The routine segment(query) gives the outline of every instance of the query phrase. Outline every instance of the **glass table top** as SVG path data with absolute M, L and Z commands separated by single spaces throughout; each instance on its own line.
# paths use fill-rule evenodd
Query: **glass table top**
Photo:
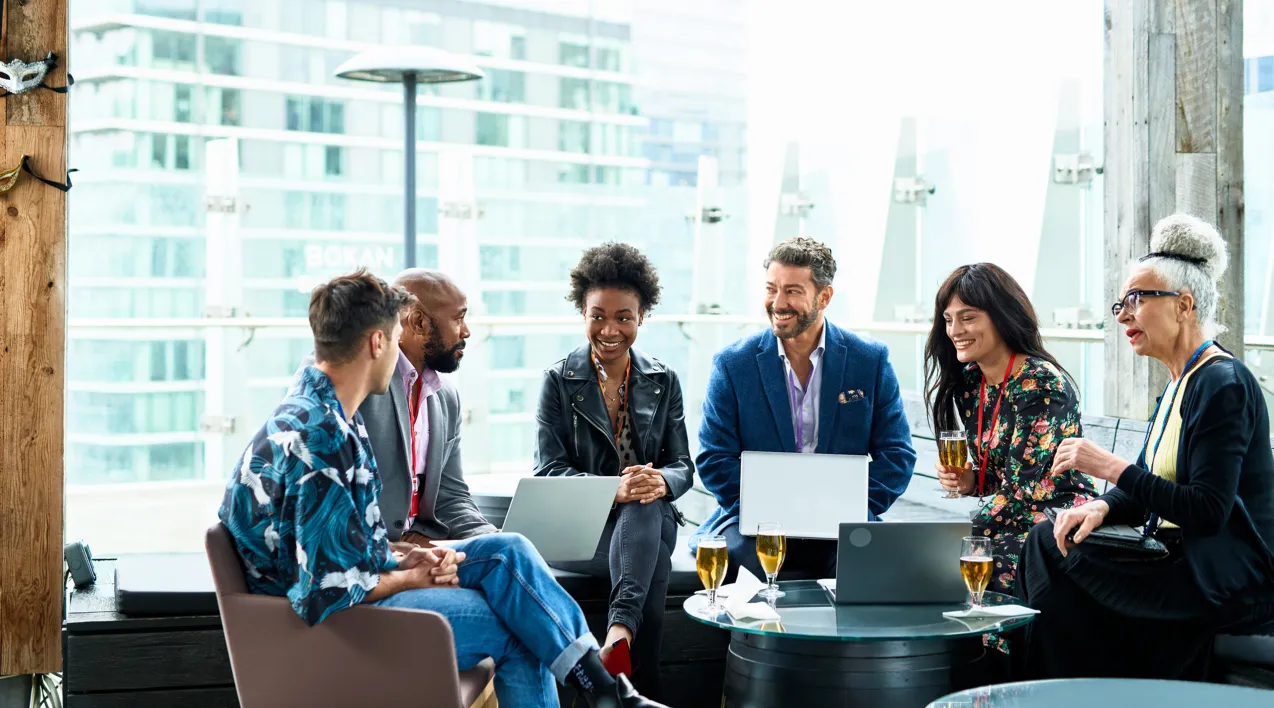
M 690 617 L 704 624 L 735 632 L 825 640 L 862 642 L 960 638 L 980 635 L 987 632 L 1007 630 L 1025 625 L 1032 619 L 1031 615 L 1006 618 L 969 618 L 958 620 L 943 617 L 944 612 L 967 609 L 967 604 L 834 605 L 828 592 L 814 580 L 780 581 L 777 586 L 787 594 L 775 602 L 774 607 L 780 616 L 780 620 L 736 620 L 724 613 L 712 618 L 704 616 L 708 601 L 706 594 L 696 594 L 686 600 L 682 607 Z M 1014 605 L 1018 600 L 1009 596 L 987 592 L 983 602 L 988 605 Z
M 1224 706 L 1228 708 L 1268 708 L 1274 705 L 1274 691 L 1220 684 L 1134 679 L 1075 679 L 1014 683 L 978 688 L 949 695 L 930 704 L 928 708 L 1070 708 L 1077 706 L 1151 706 L 1157 708 L 1197 708 L 1201 706 Z

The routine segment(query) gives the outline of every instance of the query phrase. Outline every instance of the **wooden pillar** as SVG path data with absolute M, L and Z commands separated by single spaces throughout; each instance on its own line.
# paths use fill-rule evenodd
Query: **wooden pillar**
M 1217 226 L 1229 247 L 1230 265 L 1221 285 L 1221 322 L 1229 331 L 1219 338 L 1235 355 L 1242 356 L 1244 323 L 1243 268 L 1242 0 L 1105 0 L 1105 132 L 1104 136 L 1106 293 L 1108 303 L 1117 300 L 1130 261 L 1147 253 L 1151 229 L 1157 220 L 1175 212 L 1188 212 Z M 1105 334 L 1105 414 L 1145 420 L 1167 379 L 1162 366 L 1133 354 L 1118 324 L 1108 319 Z
M 66 194 L 23 173 L 14 187 L 0 196 L 0 567 L 0 675 L 55 672 L 62 667 L 60 628 L 63 591 L 63 434 L 66 328 Z M 0 125 L 3 147 L 0 168 L 13 168 L 25 154 L 33 171 L 48 179 L 63 182 L 67 167 L 67 97 L 41 88 L 0 99 L 3 109 Z M 66 85 L 68 0 L 1 0 L 3 16 L 0 31 L 0 53 L 5 61 L 20 59 L 29 63 L 43 59 L 49 51 L 55 52 L 59 64 L 44 80 L 50 86 Z

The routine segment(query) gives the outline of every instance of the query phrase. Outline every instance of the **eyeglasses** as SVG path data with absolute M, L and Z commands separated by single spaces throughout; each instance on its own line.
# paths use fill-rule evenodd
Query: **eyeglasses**
M 1139 307 L 1142 298 L 1149 297 L 1158 297 L 1179 296 L 1183 294 L 1179 291 L 1146 290 L 1134 289 L 1128 291 L 1125 295 L 1122 300 L 1112 305 L 1111 310 L 1112 314 L 1117 317 L 1126 309 L 1131 314 L 1135 314 Z

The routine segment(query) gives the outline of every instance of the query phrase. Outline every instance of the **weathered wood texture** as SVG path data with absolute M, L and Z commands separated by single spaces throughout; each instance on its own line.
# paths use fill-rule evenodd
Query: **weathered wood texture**
M 1175 184 L 1176 198 L 1176 211 L 1188 213 L 1214 223 L 1217 208 L 1216 171 L 1217 157 L 1216 153 L 1178 153 L 1176 157 Z M 1234 262 L 1235 270 L 1241 270 L 1242 262 Z
M 66 195 L 23 174 L 14 188 L 0 197 L 0 409 L 6 411 L 0 426 L 0 675 L 57 671 L 62 667 L 60 628 L 62 594 L 64 369 L 66 330 Z M 35 172 L 60 182 L 66 171 L 66 96 L 41 89 L 4 98 L 4 115 L 0 122 L 3 146 L 0 167 L 13 168 L 25 154 Z M 5 60 L 39 61 L 50 51 L 56 52 L 60 65 L 45 78 L 51 86 L 65 85 L 67 58 L 67 0 L 3 1 L 3 24 L 0 28 L 0 52 Z
M 1152 71 L 1148 78 L 1149 184 L 1149 224 L 1175 212 L 1177 203 L 1176 178 L 1177 161 L 1176 142 L 1176 83 L 1173 70 L 1176 52 L 1176 37 L 1171 34 L 1156 33 L 1149 36 L 1148 66 L 1166 70 Z
M 1176 16 L 1176 61 L 1175 72 L 1177 89 L 1176 104 L 1177 123 L 1176 130 L 1177 151 L 1184 153 L 1213 153 L 1216 149 L 1217 55 L 1216 51 L 1217 17 L 1215 0 L 1175 0 Z
M 1105 16 L 1105 183 L 1107 292 L 1112 302 L 1118 298 L 1130 261 L 1148 252 L 1150 231 L 1157 220 L 1176 212 L 1188 212 L 1218 226 L 1229 248 L 1230 267 L 1221 284 L 1220 322 L 1228 331 L 1220 341 L 1241 357 L 1244 316 L 1243 289 L 1242 103 L 1243 85 L 1241 0 L 1107 0 Z M 1105 412 L 1109 415 L 1145 419 L 1165 381 L 1163 368 L 1133 354 L 1124 340 L 1120 326 L 1106 329 L 1106 369 Z
M 1151 0 L 1108 0 L 1105 7 L 1104 114 L 1105 178 L 1104 182 L 1106 290 L 1108 302 L 1115 302 L 1121 293 L 1127 263 L 1146 252 L 1151 224 L 1150 212 L 1149 45 Z M 1144 418 L 1148 415 L 1147 401 L 1151 399 L 1147 361 L 1134 354 L 1124 342 L 1118 327 L 1105 329 L 1105 415 Z
M 1243 32 L 1243 0 L 1216 0 L 1218 41 L 1217 46 L 1217 167 L 1215 181 L 1217 213 L 1215 223 L 1228 246 L 1231 265 L 1221 285 L 1221 302 L 1220 321 L 1230 330 L 1220 338 L 1229 349 L 1242 357 L 1245 318 L 1244 283 L 1245 240 L 1244 235 L 1245 205 L 1244 201 L 1243 124 L 1244 79 L 1242 38 Z

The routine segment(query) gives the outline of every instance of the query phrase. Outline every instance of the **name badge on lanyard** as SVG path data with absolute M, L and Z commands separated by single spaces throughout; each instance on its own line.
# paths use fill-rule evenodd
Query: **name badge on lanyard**
M 408 389 L 411 398 L 409 402 L 410 420 L 410 453 L 409 468 L 411 480 L 411 488 L 408 523 L 418 515 L 419 499 L 419 479 L 417 451 L 417 425 L 420 403 L 419 399 L 420 389 L 411 385 Z

